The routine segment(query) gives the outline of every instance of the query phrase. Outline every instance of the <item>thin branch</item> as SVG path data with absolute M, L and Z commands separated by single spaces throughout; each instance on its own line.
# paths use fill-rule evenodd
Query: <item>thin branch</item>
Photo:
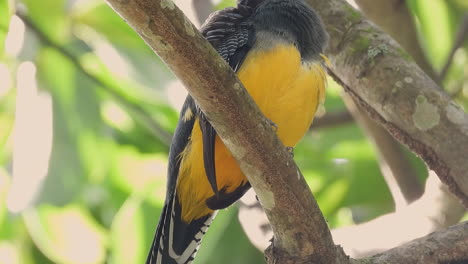
M 314 119 L 313 123 L 310 128 L 312 130 L 320 129 L 349 124 L 354 122 L 354 120 L 352 116 L 349 112 L 350 111 L 342 110 L 344 111 L 328 112 L 323 116 L 321 117 L 316 117 L 316 119 Z
M 466 14 L 465 14 L 459 27 L 456 35 L 456 39 L 453 45 L 445 63 L 439 75 L 439 80 L 444 80 L 452 63 L 454 56 L 456 52 L 463 44 L 467 38 L 468 36 L 468 13 Z
M 424 264 L 457 264 L 468 263 L 467 249 L 468 241 L 468 222 L 464 222 L 442 231 L 435 232 L 423 238 L 417 239 L 399 247 L 390 250 L 370 258 L 368 262 L 372 263 L 401 264 L 401 263 Z
M 317 0 L 307 0 L 321 15 L 331 37 L 327 54 L 331 61 L 333 66 L 330 70 L 331 74 L 369 115 L 388 130 L 392 136 L 396 138 L 421 157 L 449 188 L 468 207 L 468 182 L 466 178 L 468 167 L 466 160 L 468 152 L 468 116 L 437 85 L 431 78 L 427 76 L 393 40 L 363 18 L 361 14 L 342 0 L 321 1 Z
M 468 83 L 468 77 L 466 76 L 460 80 L 459 79 L 455 85 L 454 85 L 455 87 L 449 94 L 451 98 L 455 98 L 457 97 L 463 92 L 464 88 L 464 85 L 467 81 Z
M 166 63 L 185 85 L 236 160 L 256 192 L 267 213 L 275 235 L 269 263 L 289 263 L 292 259 L 296 263 L 334 263 L 340 260 L 345 264 L 348 260 L 341 250 L 333 244 L 330 232 L 317 204 L 304 179 L 289 153 L 275 134 L 270 123 L 262 114 L 237 78 L 235 74 L 171 0 L 139 0 L 129 1 L 107 0 L 114 10 L 124 18 L 127 22 Z
M 131 115 L 152 133 L 154 137 L 167 146 L 169 146 L 172 139 L 172 135 L 159 125 L 144 108 L 139 105 L 128 100 L 114 88 L 97 77 L 87 71 L 80 61 L 78 57 L 64 47 L 56 43 L 45 33 L 28 17 L 20 12 L 17 12 L 17 16 L 22 19 L 26 26 L 33 32 L 34 32 L 41 42 L 48 46 L 53 48 L 59 52 L 73 64 L 75 68 L 107 93 L 131 113 Z

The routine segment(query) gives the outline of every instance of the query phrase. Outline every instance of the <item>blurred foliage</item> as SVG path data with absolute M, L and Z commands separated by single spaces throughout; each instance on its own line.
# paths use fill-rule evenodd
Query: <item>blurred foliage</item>
M 166 176 L 168 141 L 161 135 L 173 133 L 177 120 L 177 112 L 185 96 L 184 91 L 161 61 L 127 25 L 102 1 L 78 0 L 0 0 L 0 263 L 16 264 L 49 263 L 143 263 L 164 201 Z M 351 124 L 321 129 L 309 133 L 295 150 L 295 157 L 332 228 L 363 221 L 392 210 L 393 204 L 387 187 L 380 173 L 373 147 L 357 126 Z M 408 0 L 409 5 L 420 30 L 420 36 L 428 57 L 437 70 L 443 66 L 451 49 L 459 23 L 468 6 L 464 0 Z M 204 240 L 196 263 L 262 263 L 263 255 L 250 244 L 237 219 L 237 208 L 234 206 L 221 212 Z M 448 90 L 457 91 L 456 100 L 466 109 L 468 105 L 468 42 L 457 52 L 444 83 Z M 345 109 L 340 97 L 341 89 L 332 82 L 327 92 L 326 111 L 341 111 Z M 426 174 L 424 165 L 410 154 L 422 180 Z M 218 1 L 217 8 L 233 5 L 235 0 Z M 22 18 L 10 16 L 17 11 Z

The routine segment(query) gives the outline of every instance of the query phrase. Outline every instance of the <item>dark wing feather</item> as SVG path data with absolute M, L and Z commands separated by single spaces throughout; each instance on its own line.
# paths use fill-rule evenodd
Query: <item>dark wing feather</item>
M 174 192 L 177 180 L 179 174 L 180 162 L 180 154 L 184 151 L 188 144 L 196 117 L 197 111 L 198 111 L 195 103 L 192 97 L 188 95 L 181 110 L 180 116 L 170 149 L 169 153 L 168 176 L 166 199 L 167 202 L 170 193 Z M 188 110 L 192 114 L 187 115 Z M 186 118 L 189 116 L 191 118 Z
M 254 7 L 262 0 L 243 0 L 234 8 L 228 8 L 212 13 L 202 27 L 201 32 L 203 36 L 207 39 L 220 55 L 231 67 L 236 72 L 249 50 L 254 39 L 254 34 L 251 21 L 249 19 L 253 13 Z
M 246 4 L 240 4 L 235 8 L 229 8 L 213 13 L 202 27 L 201 31 L 203 36 L 207 39 L 220 55 L 230 66 L 235 71 L 237 71 L 245 58 L 246 55 L 252 46 L 254 39 L 254 32 L 249 18 L 253 11 L 254 6 L 248 5 L 250 1 L 242 1 Z M 216 180 L 215 159 L 215 144 L 216 132 L 204 115 L 201 111 L 199 113 L 200 117 L 199 122 L 203 137 L 203 153 L 205 172 L 216 197 L 220 196 Z M 255 1 L 250 0 L 251 4 Z
M 174 219 L 172 212 L 176 195 L 175 192 L 176 184 L 179 173 L 180 163 L 180 156 L 187 146 L 191 135 L 196 117 L 197 108 L 194 101 L 189 94 L 186 99 L 182 108 L 176 130 L 174 135 L 169 154 L 168 175 L 167 190 L 165 203 L 161 215 L 146 263 L 149 264 L 155 264 L 158 258 L 162 258 L 166 264 L 176 264 L 167 254 L 167 250 L 162 250 L 162 245 L 168 246 L 168 232 L 170 231 L 168 227 Z M 186 115 L 188 111 L 190 111 L 191 115 Z M 177 202 L 177 208 L 181 207 Z
M 199 123 L 202 134 L 203 148 L 204 166 L 206 175 L 211 186 L 215 194 L 215 196 L 219 196 L 216 177 L 215 162 L 214 163 L 215 153 L 215 144 L 216 132 L 206 118 L 205 115 L 201 114 L 199 119 Z
M 215 215 L 208 215 L 185 224 L 181 219 L 181 207 L 176 194 L 176 184 L 179 173 L 181 153 L 187 148 L 196 118 L 199 118 L 203 141 L 203 151 L 205 171 L 215 193 L 218 193 L 216 182 L 214 155 L 216 132 L 200 110 L 190 95 L 186 99 L 182 109 L 179 121 L 170 150 L 169 157 L 168 179 L 166 199 L 160 220 L 146 264 L 175 264 L 180 261 L 172 258 L 171 254 L 187 257 L 186 253 L 190 254 L 183 263 L 191 263 L 201 239 Z M 254 7 L 263 0 L 241 0 L 236 8 L 229 8 L 212 14 L 201 30 L 203 35 L 231 67 L 236 72 L 253 44 L 253 30 L 249 19 Z M 221 200 L 215 199 L 209 203 L 214 207 L 220 207 L 233 202 L 248 189 L 248 183 L 236 192 Z M 191 111 L 192 115 L 186 115 L 187 111 Z

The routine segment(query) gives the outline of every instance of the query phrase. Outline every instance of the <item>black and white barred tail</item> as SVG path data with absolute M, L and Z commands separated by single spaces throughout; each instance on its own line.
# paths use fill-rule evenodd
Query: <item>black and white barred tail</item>
M 212 214 L 204 216 L 189 223 L 184 223 L 181 218 L 181 208 L 175 194 L 170 203 L 166 203 L 163 210 L 149 254 L 147 259 L 146 264 L 191 264 L 200 246 L 202 239 L 216 215 L 217 211 Z

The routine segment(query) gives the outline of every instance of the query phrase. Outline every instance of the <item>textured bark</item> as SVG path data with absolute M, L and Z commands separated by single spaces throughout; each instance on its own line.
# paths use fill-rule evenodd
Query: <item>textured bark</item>
M 435 82 L 422 71 L 396 42 L 363 18 L 361 14 L 344 1 L 340 0 L 321 1 L 317 0 L 307 0 L 320 14 L 331 37 L 327 53 L 332 63 L 330 73 L 368 114 L 388 130 L 391 135 L 406 145 L 424 160 L 428 165 L 463 203 L 467 208 L 468 204 L 468 163 L 466 159 L 468 155 L 468 117 L 464 111 L 451 100 L 449 96 L 440 89 Z
M 438 81 L 438 76 L 427 59 L 423 51 L 419 42 L 417 30 L 405 0 L 388 0 L 384 1 L 368 0 L 355 0 L 359 7 L 367 17 L 375 23 L 398 42 L 414 59 L 417 64 L 434 80 Z

